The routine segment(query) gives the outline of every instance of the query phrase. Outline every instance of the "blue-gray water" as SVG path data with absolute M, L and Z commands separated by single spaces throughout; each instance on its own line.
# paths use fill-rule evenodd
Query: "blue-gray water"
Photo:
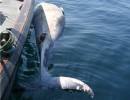
M 68 76 L 80 79 L 89 85 L 93 90 L 95 94 L 94 100 L 130 100 L 130 0 L 46 0 L 44 2 L 53 3 L 64 8 L 66 20 L 66 24 L 65 29 L 63 34 L 60 38 L 56 43 L 52 51 L 51 57 L 51 63 L 50 67 L 53 67 L 49 71 L 52 75 L 57 76 L 61 75 L 64 76 Z M 33 29 L 30 30 L 23 52 L 19 61 L 19 66 L 16 78 L 15 79 L 15 84 L 27 85 L 40 82 L 39 80 L 40 74 L 40 65 L 38 51 L 35 39 L 35 34 Z M 43 90 L 39 89 L 34 91 L 13 92 L 10 97 L 10 100 L 93 100 L 89 96 L 82 92 L 73 91 L 55 90 Z M 44 0 L 36 0 L 35 5 L 43 1 Z

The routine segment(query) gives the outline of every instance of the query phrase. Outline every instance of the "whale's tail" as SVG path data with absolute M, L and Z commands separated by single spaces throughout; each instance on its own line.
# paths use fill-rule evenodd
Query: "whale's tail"
M 57 77 L 52 77 L 48 72 L 46 68 L 48 60 L 47 57 L 48 59 L 49 52 L 48 52 L 52 47 L 52 45 L 51 44 L 55 42 L 55 41 L 62 32 L 64 28 L 65 22 L 64 12 L 63 8 L 60 8 L 55 5 L 46 3 L 40 3 L 36 8 L 34 15 L 33 22 L 37 39 L 37 43 L 39 47 L 40 56 L 41 64 L 41 88 L 47 89 L 45 88 L 52 89 L 69 89 L 82 91 L 91 95 L 92 99 L 94 96 L 94 94 L 92 90 L 88 85 L 81 81 L 77 79 L 68 77 L 61 77 L 63 76 Z

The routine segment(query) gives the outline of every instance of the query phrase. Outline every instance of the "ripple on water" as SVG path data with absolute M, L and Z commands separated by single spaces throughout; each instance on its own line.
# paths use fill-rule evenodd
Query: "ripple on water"
M 95 93 L 95 100 L 129 100 L 130 98 L 129 86 L 130 82 L 130 55 L 129 50 L 130 52 L 130 33 L 129 35 L 130 29 L 130 25 L 129 21 L 130 21 L 130 0 L 81 0 L 83 1 L 75 0 L 76 1 L 64 0 L 59 1 L 53 0 L 44 0 L 47 2 L 54 3 L 64 8 L 66 20 L 66 24 L 64 32 L 61 38 L 56 42 L 52 51 L 51 57 L 51 63 L 52 69 L 48 70 L 52 75 L 57 76 L 61 75 L 64 76 L 68 76 L 80 79 L 91 86 Z M 34 31 L 35 30 L 31 29 L 29 34 L 18 65 L 19 67 L 17 75 L 15 82 L 22 84 L 28 84 L 33 81 L 39 82 L 39 79 L 37 79 L 40 75 L 40 65 L 38 51 L 35 39 Z M 13 100 L 23 99 L 26 100 L 34 100 L 38 98 L 40 100 L 77 100 L 82 99 L 80 100 L 90 99 L 87 94 L 76 92 L 68 92 L 57 90 L 36 90 L 36 91 L 13 93 Z M 36 0 L 35 5 L 43 1 L 41 0 Z

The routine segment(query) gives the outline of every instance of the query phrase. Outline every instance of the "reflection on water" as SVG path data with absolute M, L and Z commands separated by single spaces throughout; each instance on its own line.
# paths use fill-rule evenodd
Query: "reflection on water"
M 49 71 L 52 75 L 57 76 L 61 75 L 66 76 L 74 77 L 79 79 L 91 86 L 95 93 L 95 97 L 94 100 L 129 100 L 130 98 L 129 86 L 130 82 L 130 44 L 130 22 L 129 24 L 130 18 L 130 0 L 83 0 L 81 1 L 77 0 L 73 1 L 67 0 L 45 0 L 45 2 L 53 3 L 64 8 L 66 19 L 66 24 L 63 36 L 57 41 L 52 51 L 51 67 L 52 67 Z M 37 46 L 35 40 L 34 30 L 30 28 L 30 32 L 26 43 L 23 52 L 19 61 L 19 67 L 15 81 L 15 84 L 19 84 L 23 85 L 32 83 L 39 82 L 40 72 L 39 59 Z M 10 100 L 44 100 L 79 100 L 92 99 L 84 93 L 80 92 L 69 91 L 55 90 L 39 90 L 32 91 L 26 91 L 14 93 L 11 94 Z M 42 0 L 36 0 L 36 4 L 42 2 Z

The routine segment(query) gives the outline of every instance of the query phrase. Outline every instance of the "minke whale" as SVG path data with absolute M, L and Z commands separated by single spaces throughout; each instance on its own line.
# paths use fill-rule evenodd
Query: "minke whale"
M 89 94 L 93 99 L 94 95 L 94 94 L 92 90 L 88 85 L 81 81 L 77 79 L 69 77 L 65 77 L 61 76 L 57 77 L 53 77 L 49 74 L 47 70 L 48 68 L 48 62 L 51 49 L 53 46 L 55 42 L 59 37 L 62 33 L 64 29 L 65 23 L 65 19 L 64 12 L 63 8 L 60 7 L 60 8 L 53 4 L 45 3 L 41 3 L 37 5 L 35 10 L 34 12 L 33 23 L 35 31 L 37 43 L 39 50 L 40 58 L 41 76 L 41 85 L 42 89 L 69 89 L 82 91 Z

